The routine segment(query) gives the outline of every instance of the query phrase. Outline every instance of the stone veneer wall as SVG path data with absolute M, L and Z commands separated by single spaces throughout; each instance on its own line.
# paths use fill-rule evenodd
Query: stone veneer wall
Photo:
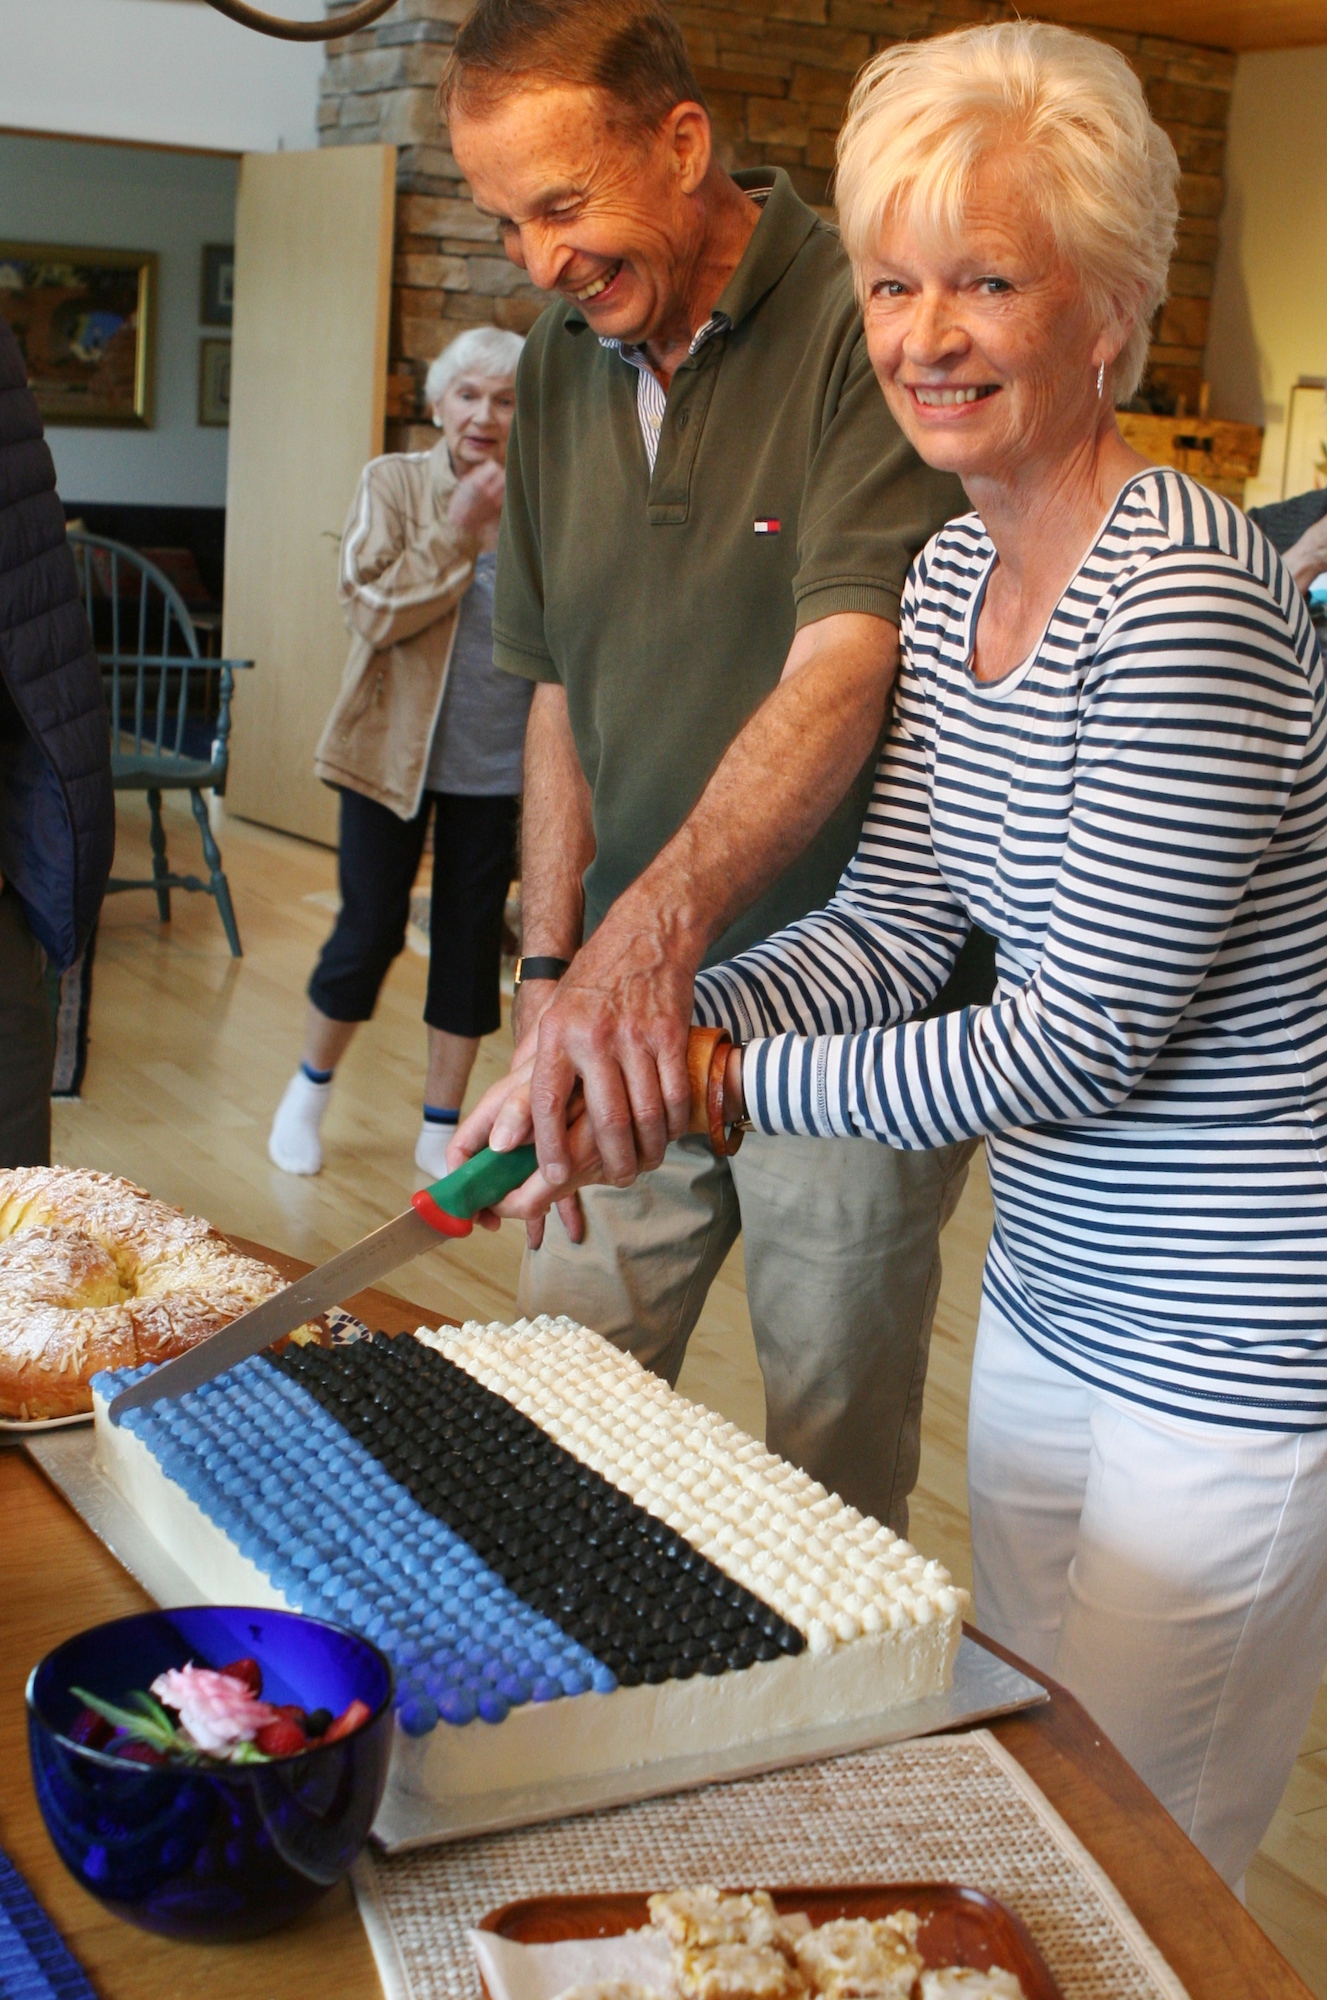
M 525 331 L 545 301 L 505 259 L 492 224 L 476 212 L 434 112 L 434 92 L 449 45 L 472 0 L 399 0 L 372 28 L 329 44 L 319 114 L 321 144 L 395 142 L 399 150 L 397 228 L 388 394 L 388 449 L 418 449 L 432 440 L 419 396 L 428 361 L 467 324 L 486 320 Z M 935 33 L 973 20 L 1008 18 L 1013 7 L 970 0 L 677 0 L 677 11 L 716 124 L 723 156 L 729 165 L 783 164 L 807 201 L 825 206 L 836 134 L 853 77 L 869 55 L 892 42 Z M 1221 51 L 1129 33 L 1099 32 L 1124 52 L 1144 84 L 1153 113 L 1173 138 L 1183 170 L 1180 236 L 1168 300 L 1155 331 L 1149 381 L 1164 397 L 1182 393 L 1194 411 L 1202 372 L 1223 192 L 1222 172 L 1234 55 Z

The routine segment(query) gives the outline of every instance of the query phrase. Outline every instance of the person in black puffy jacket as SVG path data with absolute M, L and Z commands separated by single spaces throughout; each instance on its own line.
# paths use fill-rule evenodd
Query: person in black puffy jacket
M 111 864 L 115 833 L 109 730 L 100 674 L 55 488 L 54 467 L 17 341 L 0 319 L 0 884 L 0 1168 L 49 1162 L 53 1032 L 43 973 L 45 963 L 62 972 L 77 957 L 96 922 Z

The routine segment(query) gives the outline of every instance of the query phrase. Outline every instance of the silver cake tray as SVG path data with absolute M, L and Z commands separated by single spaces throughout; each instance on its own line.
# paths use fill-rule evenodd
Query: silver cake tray
M 632 1803 L 651 1797 L 757 1775 L 993 1719 L 1043 1703 L 1049 1698 L 1045 1688 L 965 1636 L 961 1641 L 950 1688 L 942 1694 L 851 1721 L 750 1742 L 723 1752 L 707 1752 L 579 1778 L 563 1778 L 528 1787 L 439 1801 L 411 1792 L 398 1780 L 395 1760 L 373 1834 L 389 1853 Z M 98 1538 L 163 1608 L 208 1601 L 99 1471 L 94 1461 L 95 1433 L 87 1427 L 26 1436 L 23 1448 Z

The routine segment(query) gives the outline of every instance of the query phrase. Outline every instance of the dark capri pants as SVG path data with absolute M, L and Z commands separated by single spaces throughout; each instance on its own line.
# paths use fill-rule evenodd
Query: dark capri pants
M 370 1019 L 387 970 L 404 947 L 411 890 L 422 855 L 430 810 L 436 808 L 430 928 L 431 945 L 425 1018 L 428 1027 L 472 1039 L 496 1031 L 501 1021 L 499 984 L 503 912 L 513 870 L 519 798 L 426 793 L 414 818 L 407 821 L 365 795 L 341 788 L 339 874 L 342 908 L 310 981 L 308 998 L 333 1021 L 358 1022 Z

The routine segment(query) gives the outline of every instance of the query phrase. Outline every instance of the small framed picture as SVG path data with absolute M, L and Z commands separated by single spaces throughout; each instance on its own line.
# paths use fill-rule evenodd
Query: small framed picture
M 200 318 L 205 326 L 230 327 L 233 321 L 234 277 L 234 245 L 207 245 L 202 251 L 202 278 Z
M 198 422 L 201 427 L 226 427 L 229 421 L 231 374 L 231 342 L 227 339 L 204 338 L 200 343 L 199 395 Z
M 150 427 L 152 420 L 152 343 L 157 263 L 155 253 L 0 242 L 0 316 L 7 320 L 22 352 L 30 385 L 46 425 Z

